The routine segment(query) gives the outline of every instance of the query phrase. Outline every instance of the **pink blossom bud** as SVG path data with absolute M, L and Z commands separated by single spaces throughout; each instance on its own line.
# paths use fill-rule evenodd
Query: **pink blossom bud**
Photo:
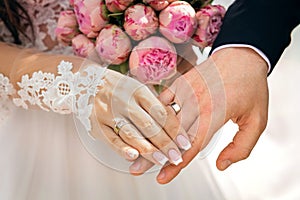
M 96 40 L 96 50 L 101 60 L 109 64 L 120 64 L 126 61 L 127 60 L 129 55 L 132 48 L 130 39 L 122 29 L 115 25 L 108 25 L 104 28 L 103 28 Z
M 80 31 L 88 37 L 93 38 L 97 37 L 99 31 L 108 23 L 108 19 L 106 11 L 106 8 L 103 0 L 77 0 L 75 1 L 74 2 L 74 8 Z
M 166 8 L 160 12 L 159 19 L 160 25 L 159 29 L 163 36 L 164 36 L 172 42 L 175 43 L 180 43 L 187 42 L 195 32 L 197 25 L 196 17 L 194 8 L 188 3 L 184 1 L 176 1 L 174 2 L 173 2 Z
M 144 4 L 137 4 L 128 8 L 125 12 L 125 18 L 124 25 L 123 25 L 126 32 L 132 39 L 138 41 L 146 38 L 150 35 L 156 32 L 156 31 L 158 27 L 158 19 L 154 11 L 151 7 L 143 5 Z
M 208 46 L 211 46 L 216 38 L 220 30 L 220 28 L 222 24 L 222 20 L 224 16 L 226 11 L 224 7 L 220 5 L 209 5 L 205 7 L 204 7 L 197 12 L 196 15 L 198 22 L 198 26 L 195 33 L 192 38 L 193 38 L 193 44 L 201 48 L 202 49 Z
M 167 0 L 143 0 L 143 2 L 151 6 L 154 10 L 159 11 L 165 8 L 169 5 L 169 1 Z
M 143 83 L 150 84 L 159 84 L 163 80 L 171 78 L 176 72 L 176 67 L 177 57 L 176 50 L 173 44 L 164 38 L 156 36 L 153 36 L 141 41 L 133 50 L 130 55 L 129 60 L 129 65 L 130 71 L 132 75 L 136 76 L 137 79 Z
M 134 0 L 107 0 L 105 1 L 107 9 L 112 12 L 120 12 L 125 10 Z
M 70 45 L 71 43 L 72 38 L 76 36 L 78 33 L 78 26 L 74 12 L 70 10 L 66 10 L 61 12 L 58 20 L 56 30 L 55 28 L 55 33 L 57 37 L 58 41 L 66 45 Z
M 72 39 L 72 44 L 73 50 L 75 55 L 82 57 L 89 57 L 89 55 L 91 55 L 94 50 L 95 49 L 94 44 L 91 40 L 84 35 L 82 34 L 80 34 L 78 35 Z

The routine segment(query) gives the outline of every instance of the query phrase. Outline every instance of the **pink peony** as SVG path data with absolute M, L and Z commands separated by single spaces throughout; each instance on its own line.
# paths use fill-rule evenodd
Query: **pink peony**
M 143 2 L 151 6 L 154 10 L 159 11 L 165 8 L 169 5 L 169 1 L 167 0 L 143 0 Z
M 176 1 L 171 3 L 168 7 L 161 11 L 159 17 L 160 25 L 159 29 L 163 36 L 164 36 L 172 42 L 175 43 L 182 43 L 188 41 L 194 33 L 196 29 L 197 25 L 196 17 L 194 8 L 188 3 L 184 1 Z
M 150 84 L 160 84 L 162 80 L 168 79 L 172 77 L 176 72 L 176 67 L 177 57 L 176 50 L 173 44 L 164 38 L 156 36 L 152 36 L 142 41 L 135 47 L 130 55 L 129 60 L 129 65 L 131 74 L 135 76 L 139 80 L 143 83 Z
M 120 12 L 125 10 L 134 0 L 107 0 L 105 1 L 107 9 L 112 12 Z
M 220 28 L 222 24 L 222 20 L 224 16 L 226 11 L 224 7 L 220 5 L 209 5 L 205 7 L 204 7 L 197 12 L 196 15 L 198 22 L 198 26 L 196 31 L 192 38 L 193 38 L 193 44 L 201 48 L 202 49 L 208 46 L 211 46 L 216 38 L 220 30 Z
M 93 38 L 97 37 L 98 33 L 108 22 L 108 20 L 106 8 L 103 0 L 75 0 L 74 3 L 74 8 L 77 19 L 79 26 L 80 31 L 88 37 Z
M 138 41 L 146 38 L 150 35 L 156 32 L 156 31 L 158 27 L 158 19 L 154 11 L 151 7 L 143 5 L 144 4 L 137 4 L 128 8 L 125 12 L 124 28 L 127 34 L 134 40 Z
M 56 30 L 55 28 L 55 33 L 57 37 L 58 41 L 66 45 L 70 45 L 71 43 L 72 38 L 76 36 L 78 33 L 78 26 L 74 12 L 70 10 L 66 10 L 61 12 L 58 20 Z
M 91 40 L 84 35 L 82 34 L 80 34 L 78 35 L 72 39 L 72 44 L 73 50 L 75 55 L 82 57 L 88 57 L 93 53 L 94 49 L 95 49 L 94 44 Z
M 69 2 L 70 6 L 74 6 L 74 0 L 69 0 Z
M 100 33 L 96 41 L 96 50 L 98 54 L 102 61 L 107 63 L 110 64 L 120 64 L 126 61 L 127 60 L 130 53 L 131 49 L 132 48 L 130 39 L 122 29 L 115 25 L 107 25 Z

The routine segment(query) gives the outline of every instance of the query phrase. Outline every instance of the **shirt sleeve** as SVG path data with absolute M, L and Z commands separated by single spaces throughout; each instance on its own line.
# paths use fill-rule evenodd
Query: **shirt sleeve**
M 290 36 L 292 31 L 300 22 L 300 0 L 292 0 L 285 2 L 278 0 L 236 0 L 228 9 L 225 15 L 221 29 L 212 47 L 212 52 L 221 46 L 232 44 L 245 45 L 249 47 L 254 47 L 262 53 L 263 57 L 265 56 L 269 61 L 270 64 L 269 75 L 278 61 L 284 50 L 289 44 L 291 39 Z

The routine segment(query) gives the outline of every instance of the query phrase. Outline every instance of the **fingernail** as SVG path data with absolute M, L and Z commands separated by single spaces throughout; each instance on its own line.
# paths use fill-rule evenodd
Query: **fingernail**
M 130 166 L 130 171 L 136 172 L 140 172 L 139 171 L 141 167 L 141 163 L 138 161 L 134 163 Z
M 221 162 L 221 169 L 224 170 L 230 166 L 232 164 L 230 160 L 225 160 Z
M 176 165 L 177 165 L 183 161 L 180 153 L 178 153 L 175 149 L 171 149 L 170 151 L 169 149 L 169 156 L 171 160 L 172 163 Z
M 126 152 L 127 156 L 131 159 L 135 159 L 139 156 L 139 152 L 135 149 L 128 149 Z
M 162 165 L 164 165 L 168 160 L 168 159 L 165 155 L 158 151 L 153 153 L 153 158 Z
M 157 177 L 158 180 L 161 180 L 165 178 L 166 174 L 165 175 L 165 171 L 163 168 Z
M 178 135 L 177 137 L 177 141 L 181 148 L 185 150 L 187 150 L 191 148 L 191 144 L 188 139 L 184 136 L 182 135 Z

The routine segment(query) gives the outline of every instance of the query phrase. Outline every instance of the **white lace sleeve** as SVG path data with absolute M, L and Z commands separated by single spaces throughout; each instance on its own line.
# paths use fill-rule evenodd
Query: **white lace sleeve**
M 99 67 L 89 66 L 80 72 L 73 73 L 71 70 L 73 69 L 72 63 L 63 61 L 58 65 L 58 75 L 56 76 L 51 73 L 47 73 L 40 71 L 33 73 L 32 78 L 27 75 L 23 75 L 21 81 L 17 83 L 20 88 L 17 92 L 19 98 L 12 99 L 16 106 L 20 106 L 26 109 L 28 108 L 28 104 L 37 106 L 46 111 L 53 111 L 62 114 L 68 114 L 73 113 L 79 119 L 88 132 L 91 130 L 90 116 L 94 105 L 90 103 L 91 97 L 95 97 L 99 88 L 103 85 L 103 76 L 106 69 Z
M 7 77 L 0 73 L 0 124 L 4 121 L 9 114 L 11 110 L 13 105 L 10 99 L 11 97 L 15 92 L 15 90 Z

